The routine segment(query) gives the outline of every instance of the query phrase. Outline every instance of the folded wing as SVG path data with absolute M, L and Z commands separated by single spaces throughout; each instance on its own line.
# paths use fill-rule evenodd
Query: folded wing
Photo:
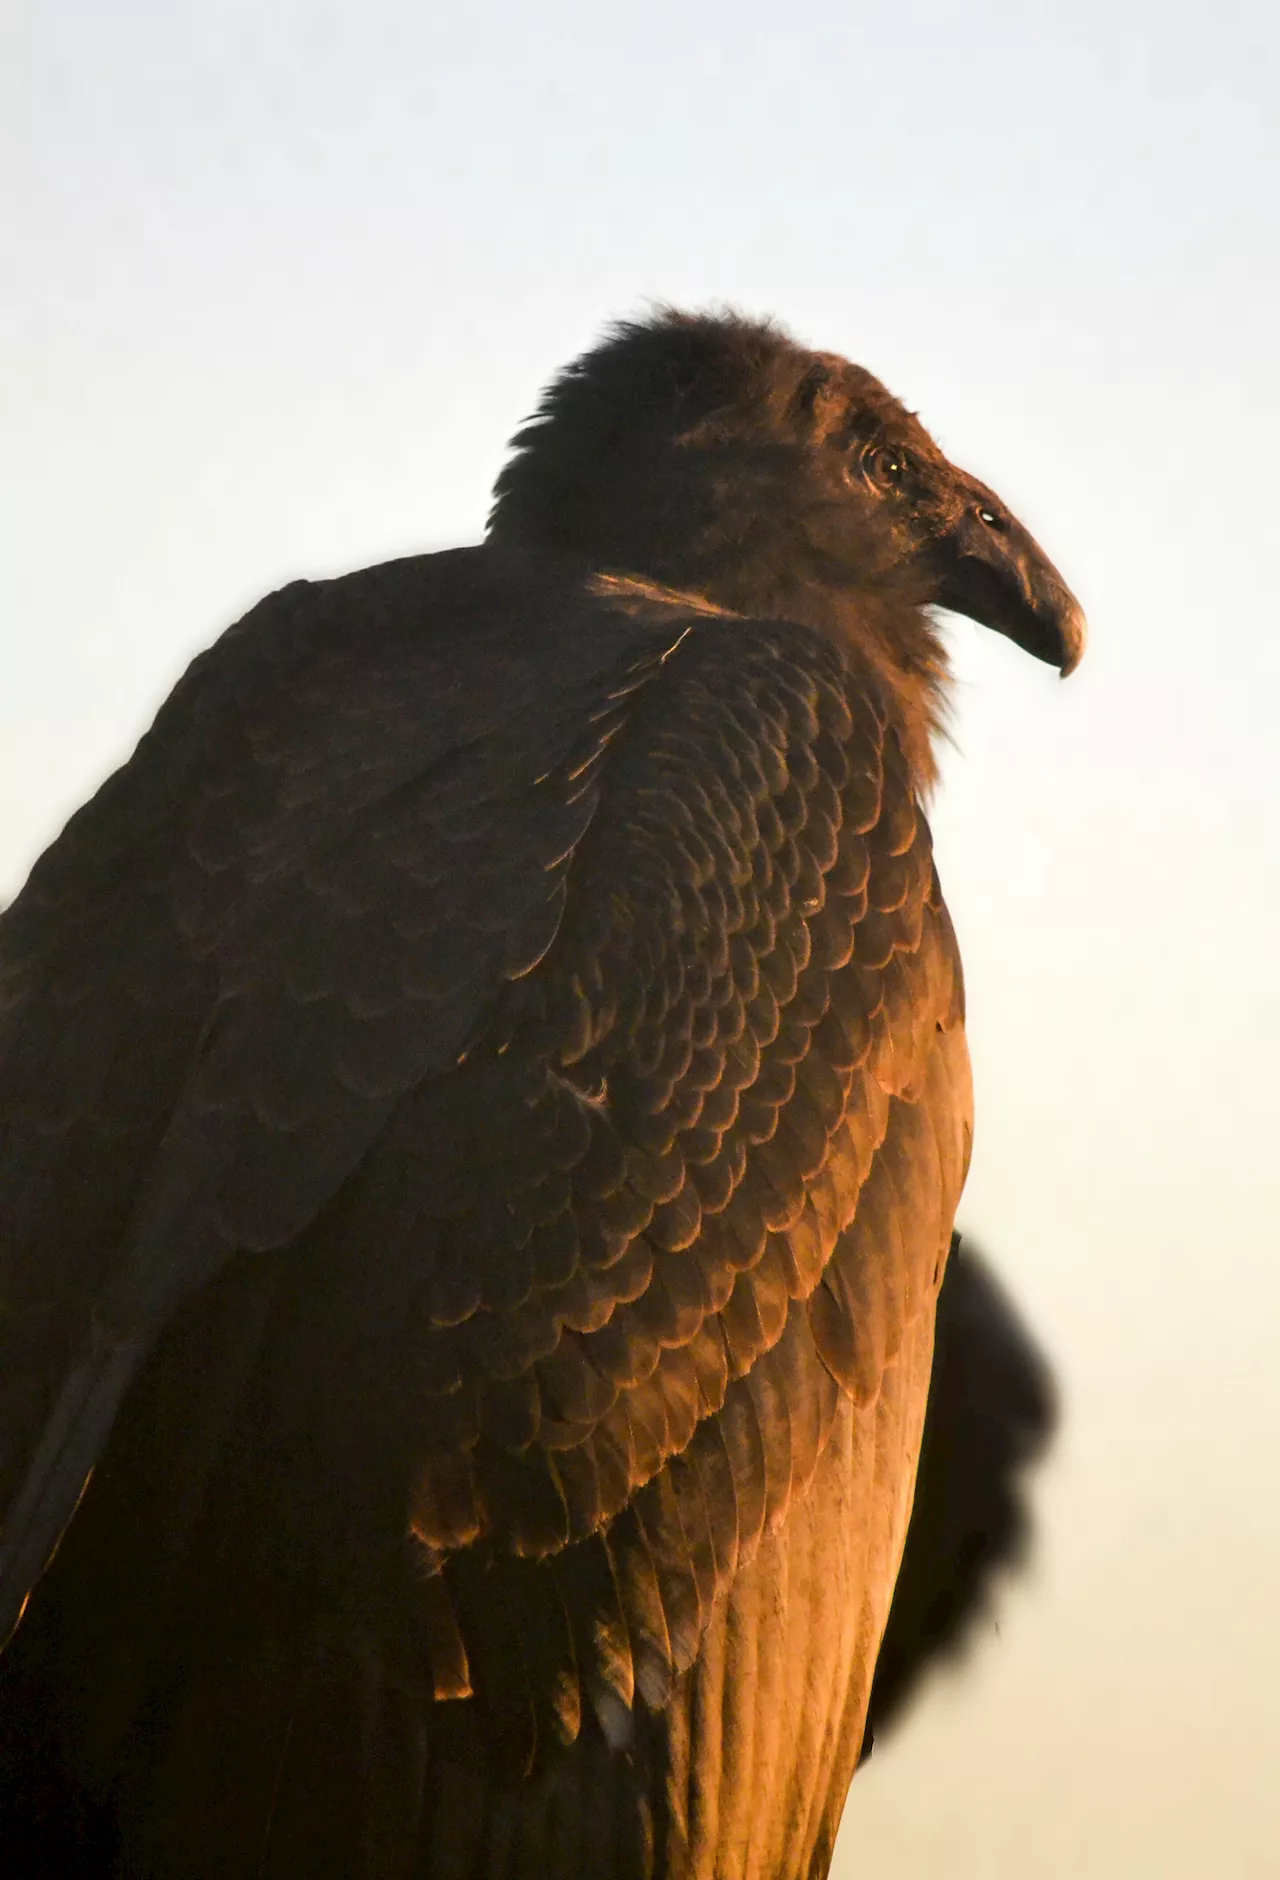
M 958 963 L 919 807 L 873 679 L 852 654 L 800 628 L 722 617 L 640 589 L 518 597 L 491 568 L 459 556 L 279 595 L 192 672 L 133 761 L 56 844 L 1 930 L 10 993 L 0 1095 L 14 1122 L 3 1165 L 5 1546 L 11 1621 L 99 1465 L 68 1537 L 9 1653 L 8 1688 L 60 1718 L 71 1781 L 163 1872 L 459 1873 L 518 1872 L 806 1872 L 835 1835 L 910 1506 L 938 1288 L 968 1151 L 969 1105 Z

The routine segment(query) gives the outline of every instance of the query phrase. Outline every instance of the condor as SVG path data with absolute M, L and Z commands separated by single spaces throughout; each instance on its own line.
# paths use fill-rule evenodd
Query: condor
M 960 965 L 923 818 L 947 673 L 930 608 L 964 611 L 1067 673 L 1083 650 L 1082 612 L 1030 535 L 869 373 L 743 318 L 668 313 L 617 329 L 554 382 L 500 477 L 486 543 L 275 593 L 191 666 L 137 750 L 46 853 L 0 926 L 0 1632 L 6 1870 L 193 1880 L 710 1876 L 770 1880 L 824 1874 L 855 1765 L 912 1503 L 942 1280 L 972 1129 Z

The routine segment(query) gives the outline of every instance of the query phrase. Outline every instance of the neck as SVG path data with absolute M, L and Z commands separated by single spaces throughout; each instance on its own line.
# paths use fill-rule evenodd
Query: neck
M 949 669 L 943 645 L 925 610 L 928 595 L 898 568 L 879 567 L 870 543 L 854 590 L 846 567 L 828 566 L 819 551 L 797 553 L 794 532 L 779 544 L 770 525 L 776 519 L 763 503 L 745 527 L 683 528 L 648 528 L 636 532 L 639 539 L 601 540 L 592 554 L 585 545 L 522 539 L 517 530 L 495 530 L 490 542 L 501 552 L 530 555 L 575 576 L 617 575 L 708 602 L 714 607 L 751 618 L 788 620 L 805 625 L 860 655 L 873 674 L 920 796 L 927 796 L 938 778 L 933 744 L 944 723 Z M 681 544 L 667 556 L 654 548 L 664 540 Z
M 950 674 L 945 648 L 923 605 L 887 584 L 855 593 L 787 575 L 761 581 L 758 572 L 751 577 L 724 575 L 703 582 L 679 584 L 706 595 L 712 603 L 750 617 L 786 619 L 808 626 L 844 648 L 853 648 L 873 671 L 891 722 L 900 740 L 918 794 L 927 798 L 938 780 L 934 744 L 945 724 Z

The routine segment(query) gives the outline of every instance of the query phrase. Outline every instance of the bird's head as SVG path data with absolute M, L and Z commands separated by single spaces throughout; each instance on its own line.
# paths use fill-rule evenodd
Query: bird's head
M 1035 541 L 992 490 L 948 461 L 924 428 L 871 374 L 839 357 L 802 349 L 774 325 L 731 316 L 661 312 L 650 321 L 622 324 L 553 381 L 498 480 L 490 531 L 496 541 L 698 592 L 724 607 L 852 631 L 902 678 L 941 670 L 941 653 L 922 610 L 934 606 L 965 613 L 1067 674 L 1081 658 L 1086 630 L 1082 610 Z

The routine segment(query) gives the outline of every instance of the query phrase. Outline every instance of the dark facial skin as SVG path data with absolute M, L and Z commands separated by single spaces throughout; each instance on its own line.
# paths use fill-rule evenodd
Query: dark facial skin
M 988 486 L 948 462 L 921 425 L 870 376 L 840 362 L 846 419 L 845 434 L 829 440 L 842 454 L 841 475 L 861 510 L 870 502 L 877 507 L 903 564 L 918 568 L 929 603 L 965 615 L 1013 640 L 1019 647 L 1068 675 L 1079 663 L 1087 639 L 1084 612 L 1036 541 Z

